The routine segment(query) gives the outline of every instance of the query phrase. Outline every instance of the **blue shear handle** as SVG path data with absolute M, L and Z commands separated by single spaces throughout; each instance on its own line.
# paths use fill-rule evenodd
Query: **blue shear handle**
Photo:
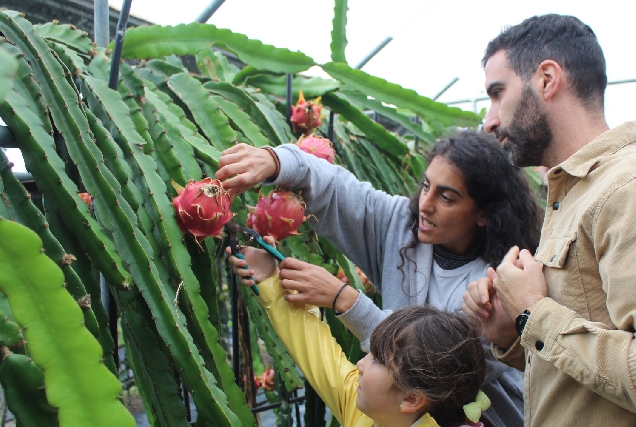
M 256 284 L 255 284 L 251 286 L 251 289 L 256 296 L 260 296 L 259 290 Z M 246 260 L 243 254 L 239 252 L 235 254 L 235 258 L 236 257 L 242 260 Z M 249 277 L 245 277 L 246 280 L 254 280 L 252 276 L 247 276 Z M 247 264 L 246 264 L 244 268 L 245 270 L 249 270 L 249 268 Z
M 256 240 L 257 244 L 258 244 L 273 257 L 277 260 L 277 261 L 282 262 L 285 258 L 279 251 L 272 246 L 265 242 L 263 238 L 259 236 Z

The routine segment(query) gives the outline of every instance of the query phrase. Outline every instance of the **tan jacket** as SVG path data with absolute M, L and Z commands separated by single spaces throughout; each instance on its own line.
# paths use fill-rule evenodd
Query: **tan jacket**
M 636 426 L 636 342 L 634 338 L 636 310 L 636 122 L 629 122 L 600 135 L 562 163 L 549 171 L 547 207 L 539 247 L 534 259 L 544 264 L 549 296 L 539 302 L 532 311 L 521 339 L 507 351 L 495 347 L 494 352 L 503 361 L 525 371 L 524 394 L 526 426 L 538 427 L 557 426 Z

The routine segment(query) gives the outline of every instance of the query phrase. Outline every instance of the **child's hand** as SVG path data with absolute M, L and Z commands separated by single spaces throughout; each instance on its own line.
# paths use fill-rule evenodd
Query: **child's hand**
M 242 260 L 231 255 L 231 250 L 228 246 L 225 251 L 229 256 L 229 262 L 233 267 L 234 274 L 241 279 L 242 283 L 247 286 L 251 286 L 268 278 L 279 273 L 277 260 L 263 250 L 250 247 L 246 247 L 242 251 L 246 259 Z M 269 236 L 263 236 L 264 241 L 272 246 L 276 245 L 274 239 Z M 243 278 L 248 276 L 252 276 L 254 280 L 247 280 Z M 249 270 L 243 269 L 247 263 Z

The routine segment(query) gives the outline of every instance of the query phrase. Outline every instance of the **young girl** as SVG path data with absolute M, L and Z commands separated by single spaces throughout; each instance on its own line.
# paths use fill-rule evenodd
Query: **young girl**
M 303 152 L 292 143 L 274 148 L 276 160 L 265 150 L 239 144 L 223 152 L 216 177 L 224 180 L 226 190 L 237 193 L 265 180 L 297 192 L 301 191 L 312 219 L 308 220 L 318 235 L 330 241 L 361 269 L 381 292 L 383 309 L 378 308 L 369 298 L 350 287 L 341 290 L 342 282 L 322 268 L 289 258 L 281 264 L 282 287 L 299 292 L 287 295 L 287 301 L 336 309 L 343 324 L 359 338 L 363 351 L 369 351 L 369 339 L 374 328 L 392 312 L 406 306 L 428 304 L 447 311 L 460 310 L 468 284 L 485 276 L 489 265 L 496 267 L 511 246 L 517 245 L 534 252 L 539 240 L 540 212 L 522 172 L 510 163 L 501 145 L 492 135 L 463 130 L 438 142 L 428 155 L 428 168 L 422 178 L 420 190 L 411 198 L 390 195 L 373 189 L 369 183 L 360 182 L 349 171 Z M 521 372 L 493 359 L 489 343 L 485 342 L 488 355 L 487 373 L 483 389 L 492 400 L 492 407 L 485 416 L 496 427 L 523 427 L 523 386 Z M 237 265 L 242 267 L 244 262 L 237 260 Z M 241 277 L 249 274 L 237 271 Z
M 481 335 L 472 318 L 461 314 L 441 311 L 429 305 L 406 307 L 391 314 L 374 329 L 371 338 L 370 353 L 355 365 L 350 362 L 332 336 L 328 326 L 320 320 L 320 311 L 314 306 L 288 303 L 283 297 L 290 292 L 282 288 L 275 261 L 263 251 L 246 247 L 245 255 L 257 281 L 274 274 L 259 284 L 261 302 L 277 332 L 297 365 L 343 427 L 365 427 L 375 425 L 398 427 L 454 427 L 467 424 L 467 412 L 476 422 L 489 403 L 479 390 L 484 378 L 485 364 Z

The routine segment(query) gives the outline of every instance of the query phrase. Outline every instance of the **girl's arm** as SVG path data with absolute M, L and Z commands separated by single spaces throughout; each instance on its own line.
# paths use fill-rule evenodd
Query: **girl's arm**
M 332 336 L 329 327 L 320 320 L 320 311 L 314 306 L 291 304 L 284 300 L 284 295 L 289 292 L 282 289 L 279 277 L 275 275 L 259 284 L 261 302 L 273 325 L 295 362 L 313 387 L 343 426 L 355 426 L 362 414 L 356 407 L 358 380 L 358 371 L 355 365 L 348 361 L 341 348 Z

